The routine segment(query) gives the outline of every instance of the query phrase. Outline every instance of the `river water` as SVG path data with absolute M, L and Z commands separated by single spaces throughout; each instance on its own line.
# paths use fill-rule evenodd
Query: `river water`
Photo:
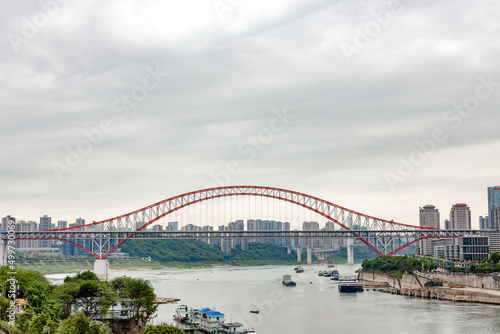
M 158 296 L 181 298 L 181 303 L 195 308 L 212 307 L 225 314 L 227 320 L 241 322 L 246 327 L 255 327 L 257 334 L 361 333 L 427 333 L 500 333 L 500 306 L 475 303 L 458 303 L 393 295 L 372 290 L 350 294 L 338 293 L 337 284 L 328 278 L 317 276 L 317 270 L 327 270 L 325 265 L 304 266 L 304 273 L 296 274 L 291 266 L 237 267 L 199 269 L 184 269 L 136 271 L 114 271 L 109 274 L 111 278 L 126 275 L 131 277 L 147 279 L 151 281 Z M 158 314 L 154 321 L 171 323 L 177 304 L 159 305 Z M 336 269 L 343 275 L 353 274 L 360 265 L 338 265 Z M 282 276 L 287 273 L 292 275 L 292 279 L 297 283 L 297 287 L 284 287 L 281 283 Z M 252 314 L 249 310 L 259 310 L 260 314 Z

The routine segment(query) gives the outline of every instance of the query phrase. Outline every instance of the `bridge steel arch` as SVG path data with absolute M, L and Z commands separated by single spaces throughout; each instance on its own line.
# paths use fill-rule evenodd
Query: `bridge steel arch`
M 260 186 L 224 186 L 219 187 L 203 189 L 175 196 L 134 211 L 118 216 L 89 224 L 59 229 L 49 230 L 56 231 L 75 230 L 97 232 L 131 231 L 126 237 L 114 244 L 109 240 L 95 240 L 95 251 L 91 251 L 78 246 L 99 259 L 104 259 L 135 233 L 142 230 L 151 224 L 168 215 L 179 210 L 198 203 L 218 198 L 236 196 L 255 196 L 279 200 L 291 203 L 309 210 L 318 214 L 333 222 L 345 230 L 353 231 L 353 234 L 380 256 L 384 255 L 377 248 L 356 232 L 366 230 L 383 230 L 400 231 L 414 229 L 436 230 L 435 229 L 404 224 L 375 217 L 352 210 L 313 196 L 298 192 L 279 188 Z M 143 223 L 140 227 L 136 228 L 138 223 Z M 401 246 L 398 251 L 409 245 Z

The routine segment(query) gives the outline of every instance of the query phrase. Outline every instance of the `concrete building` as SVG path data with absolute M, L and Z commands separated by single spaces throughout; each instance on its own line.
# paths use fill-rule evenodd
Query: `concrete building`
M 492 219 L 494 223 L 493 224 L 493 228 L 497 230 L 499 230 L 500 228 L 500 206 L 495 206 L 493 209 L 493 215 Z
M 198 231 L 202 228 L 201 227 L 193 224 L 188 224 L 186 225 L 181 227 L 181 231 Z M 225 226 L 220 226 L 223 227 Z
M 23 252 L 28 252 L 24 250 L 38 248 L 39 246 L 39 240 L 16 240 L 16 247 L 18 252 L 20 252 L 20 249 L 23 249 Z M 33 221 L 27 221 L 29 222 L 23 221 L 22 220 L 16 223 L 16 231 L 21 232 L 36 231 L 37 229 L 37 223 Z
M 156 232 L 163 231 L 163 226 L 159 224 L 155 224 L 157 225 L 152 226 L 152 231 L 158 231 Z
M 444 224 L 444 229 L 451 230 L 452 228 L 451 223 L 449 219 L 445 219 Z
M 320 230 L 318 222 L 312 221 L 310 222 L 304 221 L 302 225 L 302 230 L 307 231 L 318 231 Z M 303 240 L 303 246 L 310 247 L 318 247 L 320 244 L 320 240 Z
M 490 253 L 489 242 L 489 236 L 470 236 L 459 238 L 458 243 L 460 248 L 459 261 L 474 261 L 483 259 L 488 258 Z
M 57 224 L 56 228 L 59 229 L 63 229 L 68 227 L 68 225 L 67 221 L 61 220 L 60 219 L 57 223 Z
M 460 259 L 460 247 L 457 243 L 457 245 L 453 244 L 443 245 L 438 245 L 434 247 L 434 257 L 442 257 L 450 261 L 459 261 Z
M 6 231 L 8 227 L 8 222 L 11 221 L 16 222 L 16 218 L 9 215 L 6 215 L 8 216 L 2 218 L 1 229 L 2 231 Z
M 500 186 L 493 186 L 487 188 L 488 196 L 488 209 L 489 225 L 489 229 L 493 229 L 497 228 L 497 230 L 500 226 L 500 217 L 496 217 L 494 212 L 494 208 L 500 206 Z
M 167 225 L 167 230 L 172 231 L 177 231 L 179 230 L 178 225 L 178 221 L 173 221 L 175 222 L 168 222 Z
M 471 230 L 471 212 L 469 207 L 464 203 L 458 203 L 453 205 L 450 212 L 450 218 L 449 218 L 451 230 Z
M 433 205 L 427 205 L 422 208 L 422 206 L 419 210 L 419 222 L 421 227 L 440 228 L 440 214 L 438 209 Z M 418 242 L 418 254 L 423 255 L 434 255 L 434 246 L 437 240 L 429 239 L 425 239 Z
M 489 237 L 489 248 L 490 252 L 500 252 L 500 230 L 490 230 L 483 232 L 483 235 Z
M 486 215 L 485 217 L 481 216 L 479 218 L 479 229 L 484 230 L 488 229 L 489 227 L 489 217 Z
M 52 225 L 51 218 L 46 215 L 42 216 L 44 217 L 40 217 L 39 230 L 42 231 L 46 230 L 50 230 L 52 229 Z M 51 246 L 52 242 L 53 241 L 47 240 L 39 240 L 39 247 L 42 248 L 48 248 Z

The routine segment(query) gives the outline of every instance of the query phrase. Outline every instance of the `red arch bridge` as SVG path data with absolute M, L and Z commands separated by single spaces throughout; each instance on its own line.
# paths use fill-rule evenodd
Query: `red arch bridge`
M 45 231 L 18 232 L 11 234 L 2 231 L 2 264 L 6 264 L 8 252 L 5 248 L 10 237 L 18 240 L 35 239 L 42 240 L 46 239 L 59 240 L 69 243 L 87 252 L 99 260 L 105 259 L 124 242 L 130 239 L 162 239 L 243 240 L 249 242 L 257 240 L 284 239 L 293 241 L 290 247 L 300 248 L 305 247 L 309 250 L 313 240 L 338 239 L 348 240 L 348 249 L 352 257 L 352 240 L 357 239 L 364 243 L 380 256 L 394 254 L 411 244 L 427 238 L 454 238 L 467 235 L 479 234 L 481 231 L 458 231 L 442 230 L 415 226 L 382 219 L 354 211 L 325 200 L 299 192 L 270 187 L 254 186 L 226 186 L 199 190 L 175 196 L 129 213 L 89 224 Z M 281 230 L 181 231 L 152 231 L 145 228 L 181 210 L 198 205 L 198 210 L 193 210 L 200 216 L 204 215 L 200 211 L 205 211 L 205 219 L 209 219 L 211 209 L 211 220 L 216 216 L 220 220 L 220 212 L 235 211 L 237 216 L 240 204 L 242 211 L 250 214 L 252 202 L 237 203 L 236 211 L 232 202 L 230 209 L 221 207 L 221 198 L 258 198 L 261 203 L 272 201 L 303 209 L 334 223 L 336 228 L 332 230 Z M 293 211 L 288 206 L 273 205 L 271 216 L 278 210 L 288 212 Z M 212 202 L 211 206 L 201 207 L 200 203 Z M 254 215 L 263 214 L 255 209 Z M 268 213 L 271 209 L 269 204 L 266 209 Z

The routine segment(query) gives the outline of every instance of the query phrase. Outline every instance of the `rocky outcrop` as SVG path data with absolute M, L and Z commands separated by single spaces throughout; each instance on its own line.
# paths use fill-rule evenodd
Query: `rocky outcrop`
M 386 274 L 380 274 L 360 272 L 358 278 L 361 282 L 375 282 L 379 284 L 386 282 L 389 288 L 381 291 L 399 295 L 403 295 L 415 297 L 442 300 L 447 300 L 457 302 L 474 302 L 494 304 L 500 304 L 500 291 L 495 290 L 472 288 L 468 287 L 464 288 L 452 288 L 444 286 L 435 286 L 432 280 L 422 277 L 414 275 L 409 275 L 405 274 L 402 278 L 396 278 Z

